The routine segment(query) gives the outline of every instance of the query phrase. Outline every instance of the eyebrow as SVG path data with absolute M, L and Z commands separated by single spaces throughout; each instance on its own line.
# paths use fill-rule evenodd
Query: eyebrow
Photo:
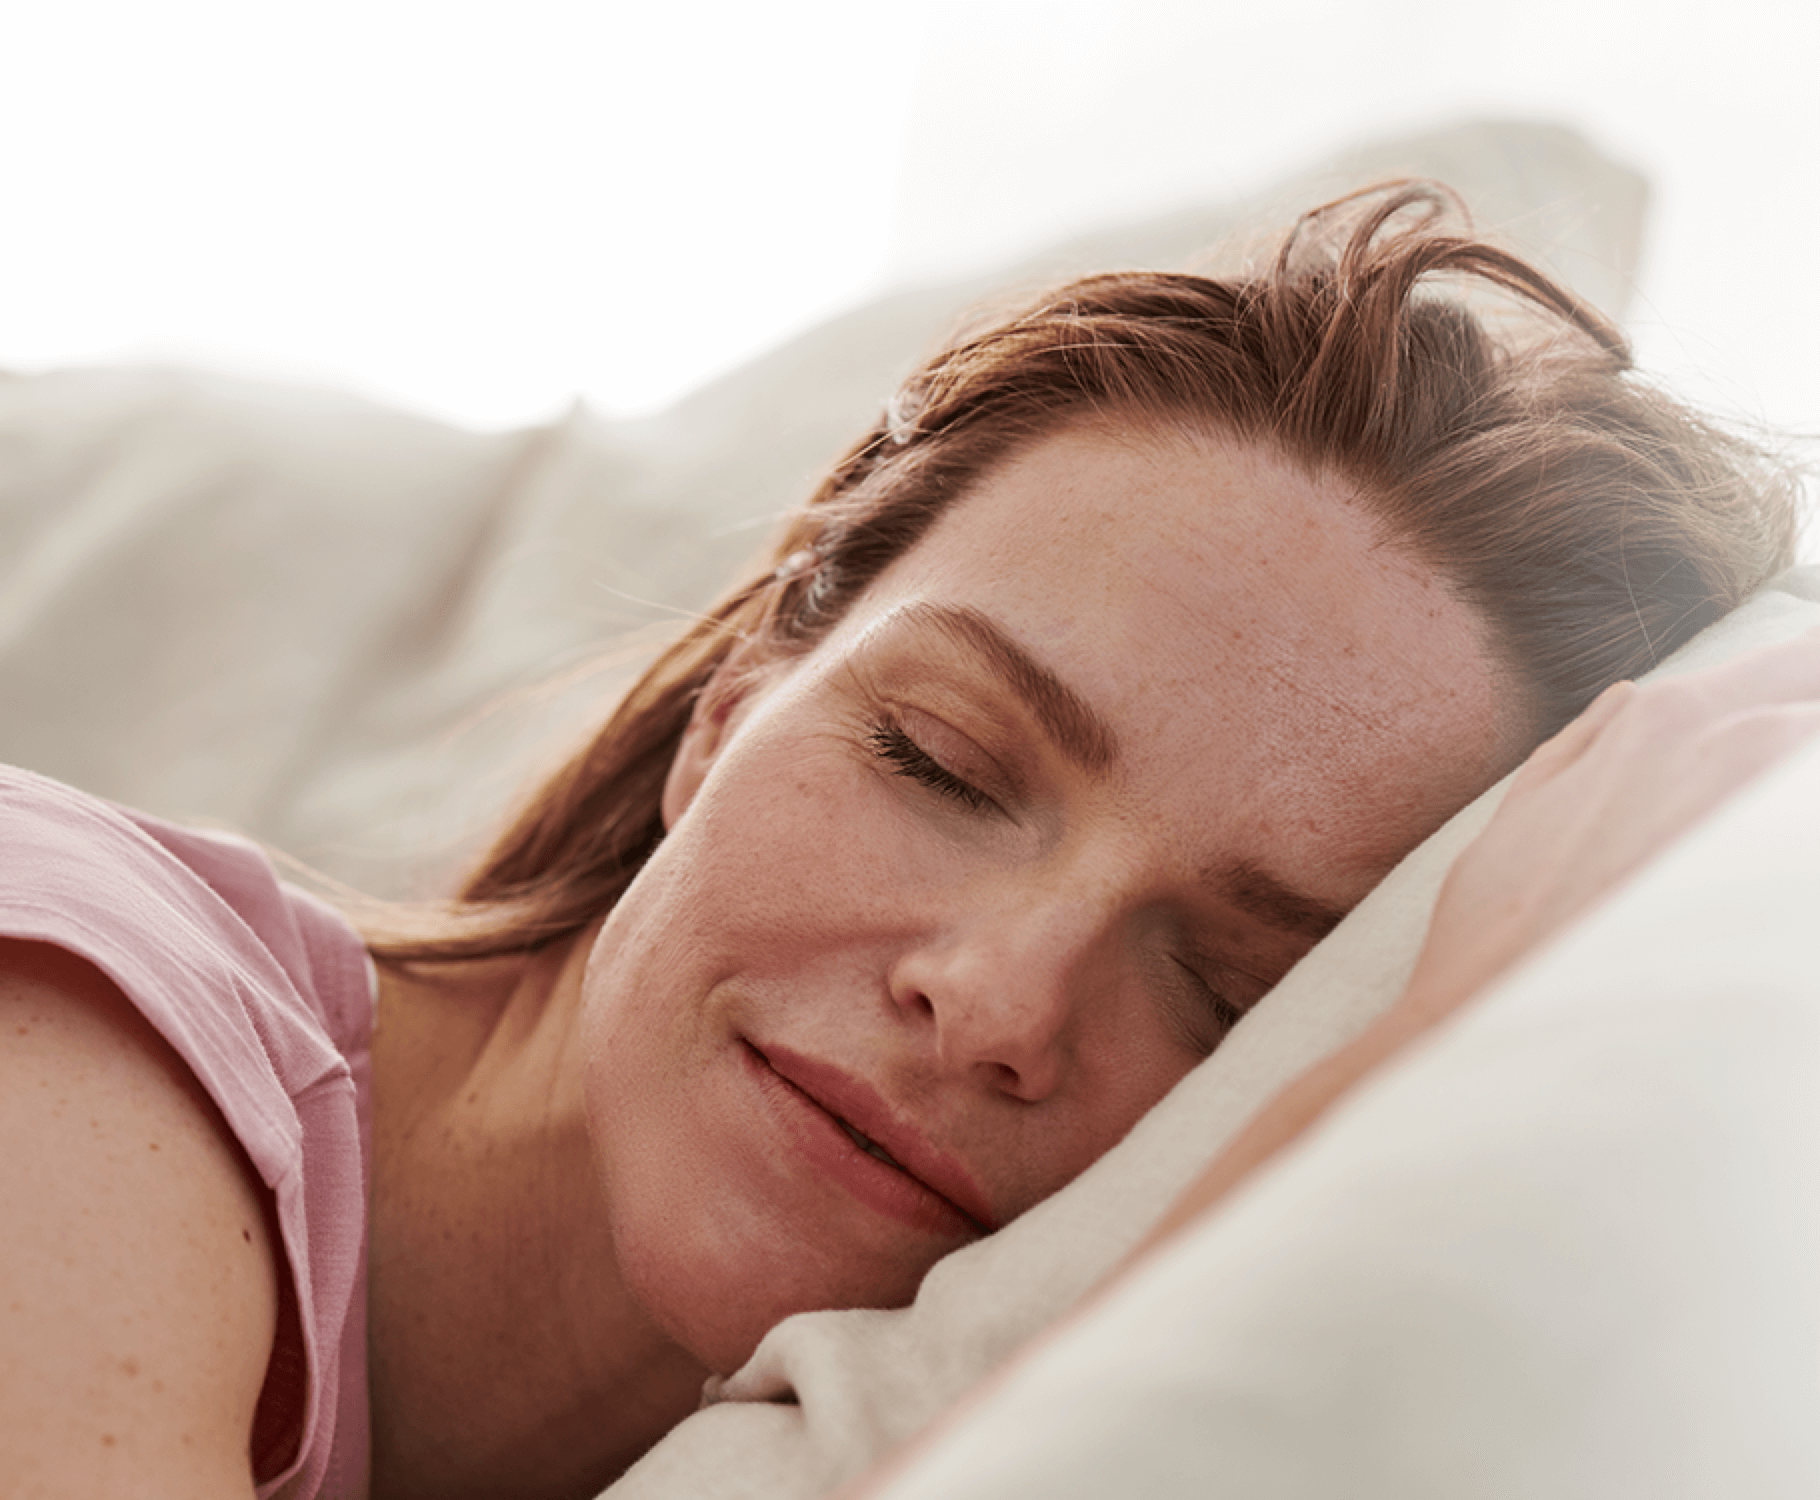
M 1096 773 L 1109 769 L 1119 757 L 1117 739 L 1109 723 L 1089 704 L 988 615 L 974 607 L 921 601 L 905 612 L 917 624 L 933 628 L 978 656 L 1025 703 L 1060 749 L 1083 768 Z M 1348 909 L 1300 891 L 1247 859 L 1218 865 L 1204 875 L 1202 881 L 1240 910 L 1277 929 L 1316 940 L 1328 934 L 1348 913 Z
M 971 607 L 919 602 L 906 611 L 916 622 L 934 628 L 978 656 L 1024 702 L 1060 750 L 1084 769 L 1096 773 L 1107 771 L 1118 759 L 1117 739 L 1110 725 L 1078 694 L 985 613 Z
M 1249 861 L 1238 861 L 1214 867 L 1202 879 L 1236 907 L 1278 929 L 1316 939 L 1326 936 L 1348 913 L 1348 909 L 1298 891 Z

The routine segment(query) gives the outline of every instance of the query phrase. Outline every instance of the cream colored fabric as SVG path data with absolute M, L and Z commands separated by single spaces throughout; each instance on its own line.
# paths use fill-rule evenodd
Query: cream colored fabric
M 854 311 L 648 421 L 611 422 L 581 408 L 537 430 L 463 433 L 338 394 L 155 369 L 0 377 L 0 756 L 170 818 L 227 823 L 379 894 L 434 891 L 497 817 L 524 773 L 598 716 L 631 670 L 623 661 L 554 687 L 631 631 L 697 607 L 872 416 L 903 373 L 983 290 L 1106 265 L 1181 265 L 1260 207 L 1220 203 L 1111 231 L 967 284 L 906 290 Z M 623 1497 L 809 1496 L 857 1470 L 931 1417 L 1074 1302 L 1227 1134 L 1298 1069 L 1356 1030 L 1401 980 L 1434 882 L 1473 813 L 1423 847 L 1195 1075 L 1085 1178 L 1002 1233 L 937 1267 L 910 1311 L 813 1315 L 781 1326 L 714 1405 L 683 1426 L 615 1489 Z M 1642 184 L 1561 129 L 1509 124 L 1464 126 L 1347 155 L 1266 195 L 1277 218 L 1343 186 L 1395 172 L 1439 174 L 1462 188 L 1481 220 L 1556 261 L 1594 301 L 1621 312 L 1636 251 Z M 1052 1442 L 1042 1416 L 1018 1416 L 985 1441 L 1014 1463 Z M 1159 1386 L 1159 1413 L 1195 1408 L 1199 1389 L 1178 1401 Z M 1118 1409 L 1109 1392 L 1083 1385 L 1076 1400 Z M 1107 1481 L 1080 1493 L 1131 1492 Z
M 1605 1500 L 1624 1494 L 1663 1500 L 1788 1500 L 1820 1494 L 1820 1087 L 1820 745 L 1813 745 L 1724 810 L 1407 1060 L 1334 1113 L 1309 1140 L 1046 1347 L 883 1491 L 890 1500 L 1233 1496 L 1306 1500 Z M 1269 1002 L 1273 1012 L 1313 1003 L 1363 929 L 1397 928 L 1406 954 L 1420 931 L 1436 867 L 1484 813 L 1480 805 L 1443 833 Z M 1820 574 L 1808 571 L 1799 606 L 1785 595 L 1763 600 L 1689 654 L 1701 661 L 1820 622 Z M 1168 1103 L 1180 1131 L 1227 1129 L 1211 1065 Z M 1129 1153 L 1174 1165 L 1182 1146 L 1153 1132 Z M 1100 1192 L 1102 1213 L 1146 1212 L 1143 1196 Z
M 1459 1497 L 1630 1493 L 1607 1485 L 1644 1429 L 1708 1399 L 1714 1371 L 1679 1363 L 1737 1353 L 1745 1383 L 1697 1443 L 1754 1462 L 1757 1428 L 1732 1419 L 1761 1397 L 1765 1432 L 1786 1446 L 1811 1433 L 1786 1475 L 1820 1475 L 1820 1283 L 1820 1203 L 1810 1191 L 1820 1146 L 1820 904 L 1820 755 L 1784 791 L 1801 809 L 1784 824 L 1757 799 L 1746 833 L 1725 837 L 1723 863 L 1692 842 L 1667 861 L 1671 903 L 1576 936 L 1573 963 L 1540 965 L 1449 1040 L 1371 1090 L 1230 1215 L 1034 1364 L 1015 1389 L 939 1447 L 900 1492 L 909 1497 L 1171 1495 Z M 908 1311 L 806 1314 L 780 1325 L 723 1393 L 744 1399 L 699 1412 L 609 1492 L 615 1499 L 820 1495 L 909 1437 L 1072 1303 L 1133 1245 L 1186 1181 L 1283 1082 L 1354 1034 L 1397 995 L 1413 963 L 1441 877 L 1502 796 L 1502 784 L 1464 810 L 1402 863 L 1125 1141 L 1074 1184 L 1001 1232 L 937 1265 Z M 1802 570 L 1690 645 L 1665 671 L 1704 663 L 1820 624 L 1820 570 Z M 1820 1493 L 1793 1488 L 1729 1490 L 1688 1473 L 1675 1496 Z M 1683 1258 L 1647 1255 L 1698 1230 L 1702 1242 Z M 1534 1456 L 1506 1482 L 1501 1464 L 1517 1448 Z M 1727 1181 L 1732 1164 L 1760 1152 L 1762 1167 Z M 1579 1402 L 1600 1413 L 1592 1424 L 1560 1418 Z M 1733 1314 L 1746 1320 L 1733 1345 L 1718 1336 Z M 1713 1302 L 1685 1307 L 1709 1273 Z M 1788 1256 L 1758 1232 L 1794 1235 Z
M 1610 309 L 1621 310 L 1637 250 L 1642 184 L 1558 127 L 1465 125 L 1347 153 L 1249 205 L 1216 201 L 1107 231 L 963 283 L 902 289 L 843 315 L 647 421 L 613 421 L 579 408 L 539 429 L 493 434 L 465 433 L 337 393 L 167 370 L 72 371 L 0 378 L 0 756 L 165 817 L 226 822 L 378 895 L 439 891 L 525 778 L 599 715 L 630 676 L 625 657 L 585 674 L 633 633 L 705 604 L 840 451 L 867 427 L 901 376 L 983 295 L 1085 268 L 1189 262 L 1261 211 L 1277 219 L 1369 177 L 1424 171 L 1457 183 L 1487 226 L 1506 226 Z

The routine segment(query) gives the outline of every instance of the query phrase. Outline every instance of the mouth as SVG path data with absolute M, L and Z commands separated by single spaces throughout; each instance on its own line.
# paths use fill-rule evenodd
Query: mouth
M 873 1208 L 917 1227 L 976 1239 L 997 1227 L 990 1203 L 965 1165 L 933 1144 L 914 1126 L 900 1120 L 869 1084 L 830 1065 L 770 1044 L 762 1048 L 746 1040 L 748 1059 L 792 1096 L 811 1157 Z
M 880 1146 L 855 1128 L 848 1122 L 834 1115 L 835 1122 L 862 1151 L 887 1164 L 900 1170 L 906 1170 Z

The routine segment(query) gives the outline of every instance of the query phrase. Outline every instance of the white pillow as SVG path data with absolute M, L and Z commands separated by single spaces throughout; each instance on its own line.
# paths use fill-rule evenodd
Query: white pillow
M 1820 1140 L 1820 895 L 1820 751 L 1740 802 L 1433 1043 L 1360 1094 L 1308 1142 L 1037 1358 L 888 1491 L 894 1500 L 1021 1495 L 1467 1496 L 1820 1494 L 1820 1200 L 1813 1192 Z M 1445 870 L 1503 795 L 1500 784 L 1431 837 L 1294 970 L 1209 1059 L 1081 1179 L 1003 1231 L 937 1265 L 908 1311 L 806 1313 L 779 1326 L 720 1394 L 609 1491 L 615 1500 L 823 1494 L 916 1432 L 1074 1301 L 1135 1243 L 1179 1189 L 1283 1082 L 1357 1032 L 1401 990 Z M 1697 639 L 1661 671 L 1684 670 L 1820 623 L 1820 569 L 1797 572 Z M 1720 1460 L 1753 1482 L 1728 1489 L 1712 1476 Z
M 579 408 L 541 427 L 506 433 L 467 433 L 338 393 L 169 370 L 71 371 L 0 379 L 0 757 L 173 819 L 222 821 L 377 895 L 436 894 L 494 823 L 526 776 L 600 716 L 632 674 L 623 638 L 705 604 L 840 452 L 866 429 L 898 381 L 981 295 L 1091 267 L 1178 264 L 1206 251 L 1261 209 L 1218 196 L 953 283 L 897 289 L 821 326 L 646 421 L 615 421 Z M 1267 194 L 1275 218 L 1370 177 L 1424 171 L 1458 184 L 1488 227 L 1511 225 L 1615 315 L 1637 258 L 1642 181 L 1561 127 L 1511 122 L 1461 125 L 1352 150 Z M 582 671 L 610 651 L 618 662 Z
M 582 410 L 525 433 L 467 434 L 340 395 L 167 371 L 74 372 L 0 380 L 0 755 L 159 814 L 227 822 L 382 895 L 433 889 L 503 806 L 528 760 L 601 712 L 625 668 L 487 715 L 486 706 L 576 665 L 631 626 L 697 605 L 875 411 L 903 371 L 942 336 L 957 311 L 1008 278 L 1003 270 L 973 281 L 882 296 L 647 422 L 611 422 Z M 930 1274 L 915 1309 L 899 1314 L 817 1315 L 780 1327 L 728 1392 L 758 1399 L 719 1404 L 684 1426 L 623 1483 L 627 1495 L 809 1494 L 858 1469 L 927 1419 L 1079 1295 L 1231 1130 L 1299 1068 L 1360 1027 L 1398 980 L 1448 847 L 1444 837 L 1421 850 L 1200 1071 L 1073 1189 Z M 1462 125 L 1353 152 L 1266 195 L 1279 216 L 1370 176 L 1426 172 L 1456 183 L 1489 227 L 1515 225 L 1606 310 L 1619 313 L 1636 253 L 1642 183 L 1557 126 Z M 1109 264 L 1178 264 L 1252 216 L 1257 206 L 1217 202 L 1052 249 L 1010 276 L 1025 282 Z M 768 1403 L 789 1388 L 802 1406 Z
M 1228 1496 L 1366 1500 L 1725 1499 L 1820 1496 L 1820 862 L 1820 744 L 1814 744 L 1721 810 L 1604 906 L 1327 1119 L 1309 1138 L 1028 1361 L 880 1492 L 891 1500 Z M 1703 659 L 1820 621 L 1820 604 L 1794 610 L 1769 600 L 1693 654 Z

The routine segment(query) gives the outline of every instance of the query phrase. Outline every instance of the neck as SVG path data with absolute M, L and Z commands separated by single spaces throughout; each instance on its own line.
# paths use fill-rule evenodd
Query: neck
M 374 1148 L 369 1329 L 376 1497 L 592 1496 L 695 1407 L 706 1371 L 653 1325 L 622 1286 L 582 1103 L 580 1046 L 574 1032 L 589 932 L 553 953 L 382 973 L 374 1058 Z

